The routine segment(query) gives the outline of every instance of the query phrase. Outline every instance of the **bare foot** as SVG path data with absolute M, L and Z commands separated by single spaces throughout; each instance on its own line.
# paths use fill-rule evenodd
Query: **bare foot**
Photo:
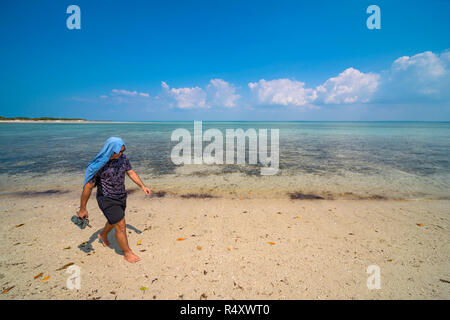
M 103 233 L 99 233 L 98 235 L 99 241 L 100 239 L 103 245 L 104 246 L 109 248 L 109 244 L 110 244 L 107 238 L 108 237 L 101 234 Z
M 134 262 L 140 261 L 140 258 L 132 252 L 131 251 L 127 253 L 124 253 L 124 259 L 131 263 L 136 263 Z

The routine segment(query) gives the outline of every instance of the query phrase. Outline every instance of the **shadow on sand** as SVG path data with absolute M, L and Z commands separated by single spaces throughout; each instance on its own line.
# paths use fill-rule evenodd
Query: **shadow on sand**
M 89 240 L 78 245 L 78 248 L 82 251 L 86 253 L 89 253 L 94 251 L 94 247 L 93 249 L 92 244 L 96 240 L 100 242 L 98 236 L 103 229 L 103 227 L 95 232 L 90 236 Z M 115 238 L 115 234 L 116 230 L 114 228 L 108 235 L 108 239 L 110 243 L 109 247 L 110 249 L 114 249 L 117 254 L 119 255 L 123 255 L 123 251 L 122 250 L 118 244 Z M 126 228 L 132 230 L 138 234 L 142 233 L 142 231 L 129 224 L 126 224 Z

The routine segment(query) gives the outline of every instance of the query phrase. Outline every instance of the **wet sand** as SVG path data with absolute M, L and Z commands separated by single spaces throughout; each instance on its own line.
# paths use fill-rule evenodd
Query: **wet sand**
M 106 248 L 96 239 L 106 220 L 97 205 L 94 192 L 88 204 L 91 228 L 80 230 L 69 219 L 78 210 L 80 194 L 74 191 L 62 192 L 48 192 L 1 195 L 0 258 L 0 291 L 11 289 L 0 295 L 0 299 L 450 299 L 450 200 L 329 200 L 280 198 L 272 199 L 211 198 L 193 195 L 184 197 L 160 193 L 158 197 L 145 197 L 141 191 L 132 192 L 129 196 L 126 216 L 130 246 L 143 260 L 135 264 L 126 263 L 114 239 L 114 231 L 110 234 L 111 248 Z M 81 267 L 81 289 L 69 290 L 66 285 L 68 263 Z M 378 265 L 381 271 L 381 289 L 369 290 L 367 286 L 369 265 Z

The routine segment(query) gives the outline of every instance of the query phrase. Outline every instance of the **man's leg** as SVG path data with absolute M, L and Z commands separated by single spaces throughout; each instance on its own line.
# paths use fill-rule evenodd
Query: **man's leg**
M 123 251 L 124 253 L 124 258 L 128 261 L 133 263 L 139 261 L 140 259 L 138 256 L 133 253 L 129 247 L 126 232 L 126 227 L 125 218 L 124 218 L 117 223 L 113 225 L 116 231 L 116 238 L 117 242 Z
M 109 247 L 109 242 L 107 236 L 109 232 L 113 229 L 113 226 L 107 222 L 106 223 L 104 229 L 99 233 L 98 237 L 102 242 L 103 245 L 107 247 Z

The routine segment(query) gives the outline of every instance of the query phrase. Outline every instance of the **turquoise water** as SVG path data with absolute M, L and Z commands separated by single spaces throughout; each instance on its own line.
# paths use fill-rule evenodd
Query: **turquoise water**
M 206 189 L 216 193 L 234 191 L 282 194 L 288 192 L 298 191 L 318 194 L 330 194 L 335 198 L 343 194 L 353 194 L 363 196 L 379 195 L 390 198 L 450 198 L 450 122 L 203 122 L 203 131 L 212 128 L 220 129 L 225 137 L 225 129 L 280 129 L 280 170 L 276 176 L 260 176 L 258 165 L 205 165 L 175 166 L 170 159 L 170 151 L 177 143 L 170 140 L 171 133 L 178 128 L 184 128 L 193 133 L 193 122 L 141 122 L 137 123 L 98 123 L 78 124 L 38 123 L 34 124 L 0 123 L 0 179 L 0 191 L 4 193 L 13 190 L 40 190 L 44 188 L 78 188 L 82 182 L 86 165 L 95 156 L 109 136 L 120 136 L 125 141 L 127 148 L 126 153 L 136 171 L 157 186 L 170 190 Z

